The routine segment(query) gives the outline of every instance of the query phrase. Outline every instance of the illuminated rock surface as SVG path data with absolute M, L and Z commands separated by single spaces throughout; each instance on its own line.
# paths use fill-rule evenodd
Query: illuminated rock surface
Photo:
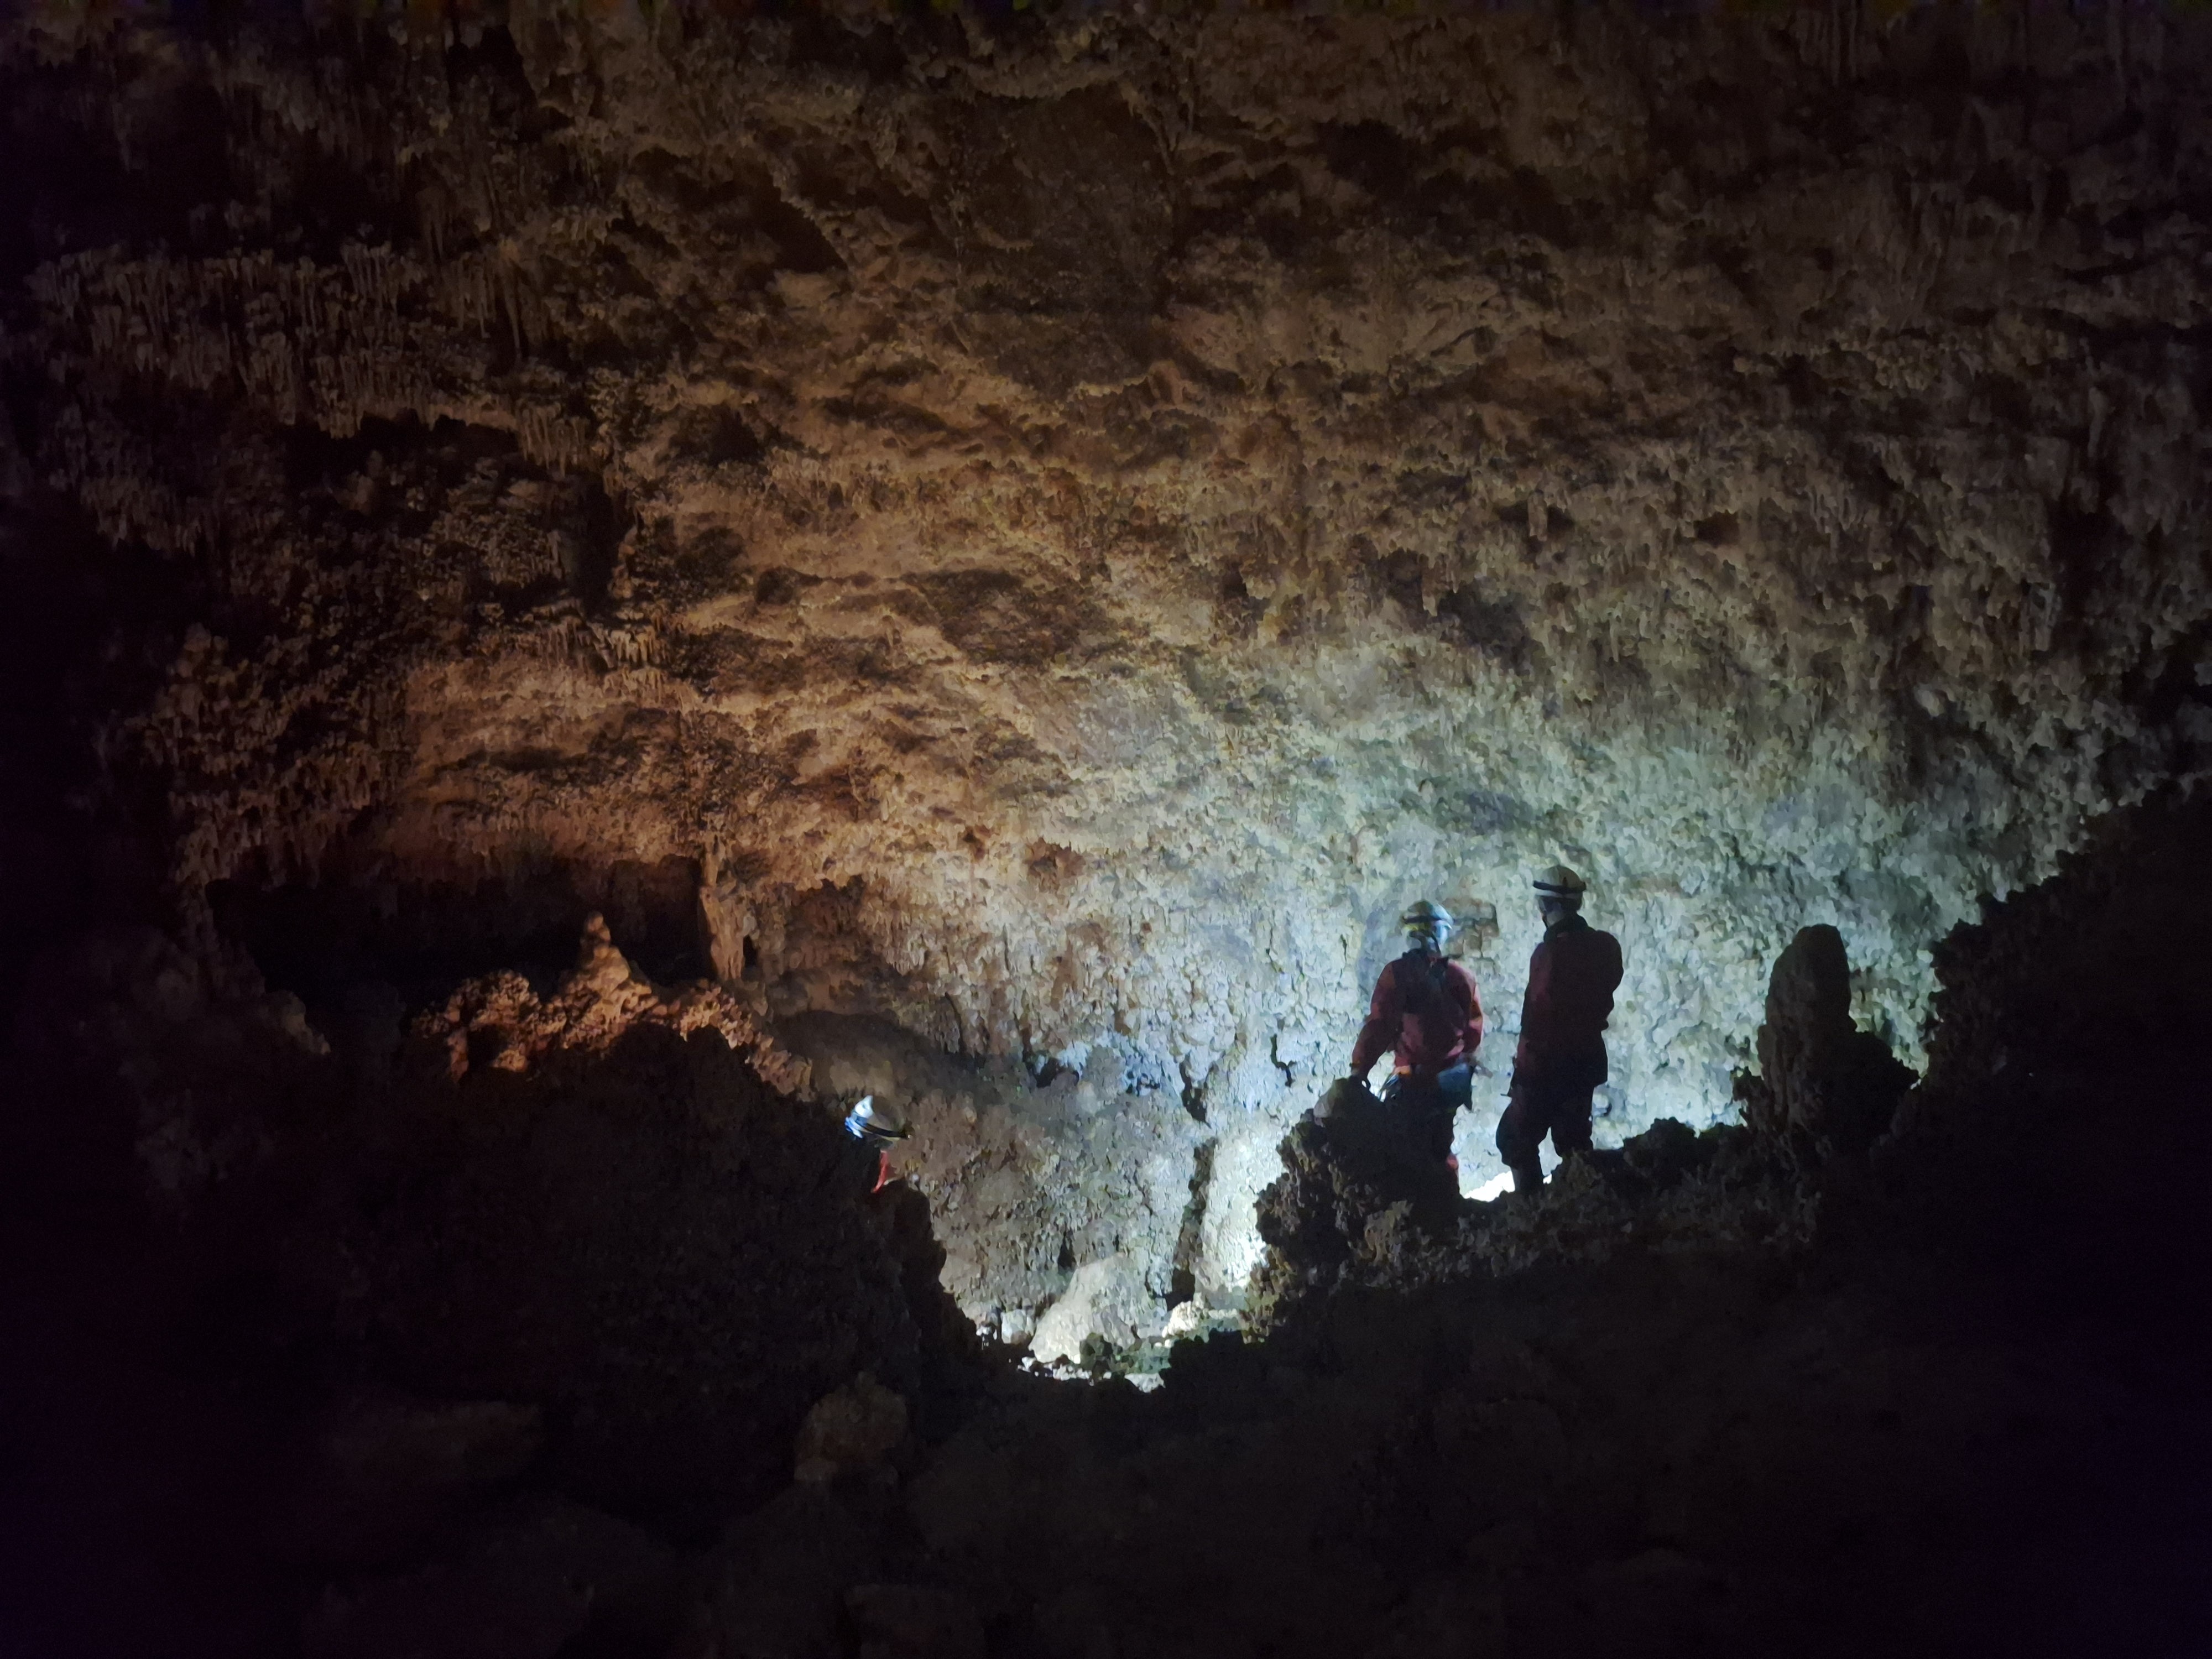
M 1310 21 L 715 24 L 685 9 L 590 23 L 534 10 L 453 43 L 252 30 L 229 48 L 18 29 L 9 101 L 27 156 L 10 325 L 30 471 L 198 590 L 194 623 L 148 644 L 166 664 L 111 741 L 158 774 L 180 884 L 346 879 L 392 889 L 678 858 L 696 866 L 713 967 L 753 973 L 765 1009 L 878 1013 L 950 1049 L 1037 1057 L 1126 1030 L 1207 1099 L 1227 1204 L 1242 1212 L 1281 1124 L 1340 1060 L 1396 908 L 1420 892 L 1498 917 L 1474 946 L 1508 1036 L 1533 927 L 1525 875 L 1559 856 L 1583 866 L 1626 952 L 1608 1133 L 1725 1111 L 1775 951 L 1808 921 L 1837 924 L 1860 969 L 1856 1007 L 1911 1052 L 1929 982 L 1923 950 L 1983 892 L 2033 880 L 2088 816 L 2203 758 L 2207 587 L 2203 456 L 2203 31 L 2157 17 L 1919 21 Z M 1251 1255 L 1213 1225 L 1225 1282 Z M 1480 1125 L 1468 1141 L 1470 1184 L 1492 1173 Z
M 2065 975 L 1956 935 L 1947 1037 L 1921 1047 L 1941 940 L 2106 823 L 2087 884 L 2126 884 L 2130 804 L 2203 774 L 2212 732 L 2207 429 L 2212 32 L 2183 14 L 1826 8 L 1749 19 L 1577 9 L 1455 18 L 793 15 L 512 4 L 306 27 L 259 12 L 179 32 L 45 5 L 0 22 L 0 547 L 15 603 L 0 784 L 25 1096 L 19 1165 L 52 1174 L 22 1227 L 118 1241 L 54 1269 L 120 1323 L 26 1301 L 26 1325 L 121 1376 L 114 1416 L 204 1429 L 100 1455 L 170 1472 L 143 1528 L 196 1536 L 205 1606 L 347 1652 L 444 1605 L 453 1582 L 605 1583 L 619 1615 L 549 1605 L 510 1627 L 544 1649 L 672 1641 L 684 1651 L 1238 1650 L 1294 1629 L 1317 1650 L 1418 1652 L 1527 1630 L 1522 1605 L 1618 1607 L 1648 1651 L 1759 1578 L 1723 1637 L 1784 1640 L 1795 1608 L 1759 1526 L 1810 1556 L 1881 1536 L 1873 1579 L 1958 1542 L 1848 1495 L 1861 1465 L 1940 1513 L 1996 1503 L 1998 1451 L 1941 1458 L 1979 1414 L 2096 1440 L 2114 1398 L 2156 1439 L 2174 1396 L 2059 1367 L 2018 1400 L 1847 1272 L 1802 1296 L 1766 1265 L 1879 1217 L 1971 1264 L 2064 1200 L 2057 1146 L 2095 1165 L 2084 1215 L 2124 1212 L 2130 1157 L 2077 1126 L 2081 1100 L 2199 1087 L 2164 1048 L 2202 946 L 2073 948 L 2095 907 L 2067 893 L 2008 914 Z M 1564 858 L 1626 952 L 1598 1142 L 1633 1149 L 1521 1210 L 1371 1214 L 1269 1347 L 1194 1365 L 1157 1401 L 1044 1390 L 975 1367 L 953 1315 L 1071 1358 L 1240 1297 L 1263 1255 L 1255 1200 L 1369 1190 L 1287 1132 L 1340 1071 L 1401 905 L 1425 894 L 1459 914 L 1493 1030 L 1459 1146 L 1463 1187 L 1482 1185 L 1534 925 L 1528 874 Z M 362 1559 L 305 1623 L 298 1568 L 236 1569 L 267 1522 L 249 1483 L 188 1528 L 226 1458 L 276 1466 L 381 1389 L 415 1516 L 473 1504 L 440 1562 Z M 803 1413 L 863 1370 L 915 1398 L 910 1440 L 830 1490 L 785 1493 L 710 1551 L 702 1532 L 783 1478 Z M 1829 1040 L 1936 1067 L 1888 1142 L 1823 1132 Z M 418 1448 L 506 1411 L 545 1427 L 512 1510 Z M 1784 947 L 1822 927 L 1848 951 L 1850 1035 L 1832 985 L 1793 1048 L 1766 999 Z M 827 1103 L 867 1090 L 914 1131 L 879 1200 Z M 1766 1021 L 1768 1088 L 1800 1137 L 1716 1138 Z M 1165 1424 L 1238 1447 L 1220 1488 L 1148 1467 Z M 1917 1417 L 1950 1425 L 1892 1458 L 1821 1425 Z M 1127 1613 L 1230 1589 L 1204 1639 Z M 1524 1272 L 1588 1274 L 1555 1340 Z M 2008 1091 L 2044 1027 L 2031 1133 L 2007 1135 Z M 1127 1552 L 1146 1502 L 1178 1516 L 1149 1565 Z M 107 1444 L 96 1389 L 56 1444 Z M 1946 1167 L 1972 1176 L 1954 1225 L 1933 1223 Z M 716 1586 L 692 1601 L 665 1582 L 669 1549 Z

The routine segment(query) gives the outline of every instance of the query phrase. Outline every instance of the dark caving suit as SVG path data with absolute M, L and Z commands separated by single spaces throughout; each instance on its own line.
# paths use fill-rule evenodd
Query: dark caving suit
M 1590 1150 L 1593 1093 L 1610 1075 L 1603 1035 L 1623 972 L 1620 948 L 1615 937 L 1593 927 L 1577 913 L 1553 922 L 1533 953 L 1507 1109 L 1498 1125 L 1497 1146 L 1521 1191 L 1541 1184 L 1539 1146 L 1548 1131 L 1557 1153 Z
M 1475 979 L 1463 965 L 1419 945 L 1385 966 L 1372 993 L 1370 1012 L 1356 1040 L 1350 1068 L 1355 1078 L 1363 1078 L 1386 1049 L 1395 1053 L 1395 1073 L 1382 1097 L 1407 1112 L 1415 1128 L 1417 1140 L 1442 1161 L 1451 1161 L 1452 1121 L 1456 1110 L 1471 1104 L 1472 1061 L 1483 1036 L 1484 1020 Z

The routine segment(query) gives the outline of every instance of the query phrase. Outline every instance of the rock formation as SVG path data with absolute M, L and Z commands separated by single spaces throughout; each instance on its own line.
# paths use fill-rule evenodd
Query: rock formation
M 1897 1107 L 1916 1079 L 1876 1035 L 1856 1029 L 1850 1017 L 1850 969 L 1842 939 L 1834 927 L 1823 925 L 1802 929 L 1776 962 L 1756 1046 L 1762 1076 L 1738 1087 L 1750 1126 L 1765 1135 L 1790 1139 L 1819 1158 L 1864 1151 L 1889 1127 Z
M 1079 1274 L 1091 1287 L 1117 1286 L 1119 1301 L 1144 1304 L 1120 1325 L 1144 1324 L 1157 1336 L 1171 1295 L 1195 1291 L 1206 1170 L 1213 1147 L 1206 1127 L 1193 1118 L 1164 1064 L 1100 1043 L 1074 1066 L 1054 1063 L 1043 1082 L 1017 1060 L 951 1057 L 894 1026 L 814 1014 L 782 1023 L 783 1037 L 809 1062 L 817 1088 L 841 1099 L 866 1093 L 891 1103 L 914 1133 L 892 1153 L 891 1170 L 927 1199 L 938 1232 L 949 1242 L 944 1285 L 981 1325 L 1001 1334 L 1037 1331 L 1039 1316 L 1069 1296 Z M 1092 1328 L 1085 1323 L 1066 1334 L 1063 1346 L 1073 1355 Z
M 2201 1650 L 2203 1336 L 2175 1316 L 2199 1193 L 2205 770 L 2212 744 L 2212 502 L 2205 479 L 2212 23 L 2186 7 L 1302 8 L 477 0 L 127 8 L 26 0 L 0 21 L 0 774 L 9 1091 L 0 1152 L 0 1631 L 40 1653 L 1055 1656 L 1781 1650 Z M 1456 1152 L 1480 1191 L 1536 924 L 1530 873 L 1566 860 L 1626 954 L 1594 1152 L 1527 1201 L 1481 1205 L 1394 1153 L 1389 1121 L 1334 1090 L 1403 904 L 1445 903 L 1492 1018 Z M 837 1118 L 861 1091 L 912 1128 L 884 1186 Z
M 302 1024 L 293 997 L 227 998 L 195 980 L 173 950 L 106 950 L 35 1005 L 34 1079 L 69 1079 L 78 1111 L 131 1125 L 130 1177 L 209 1293 L 239 1304 L 202 1337 L 228 1362 L 244 1342 L 315 1420 L 305 1475 L 335 1543 L 311 1558 L 376 1561 L 394 1529 L 418 1543 L 447 1507 L 540 1462 L 566 1495 L 683 1532 L 789 1479 L 792 1437 L 812 1402 L 862 1369 L 906 1389 L 947 1384 L 973 1334 L 938 1282 L 943 1260 L 907 1192 L 870 1195 L 875 1163 L 815 1103 L 777 1093 L 757 1073 L 793 1066 L 710 989 L 665 997 L 640 978 L 593 919 L 576 969 L 543 1000 L 512 974 L 470 984 L 404 1035 L 349 1032 L 335 1048 Z
M 134 689 L 95 713 L 109 789 L 129 786 L 186 914 L 213 882 L 375 891 L 388 934 L 427 907 L 599 889 L 617 863 L 691 872 L 674 913 L 771 1016 L 823 1010 L 888 1019 L 945 1050 L 1040 1060 L 1124 1034 L 1204 1100 L 1215 1136 L 1205 1268 L 1233 1283 L 1257 1246 L 1242 1219 L 1282 1131 L 1336 1060 L 1397 907 L 1419 891 L 1498 918 L 1478 957 L 1509 1037 L 1532 868 L 1567 855 L 1628 951 L 1607 1134 L 1726 1115 L 1773 953 L 1808 921 L 1837 926 L 1860 969 L 1855 1012 L 1911 1060 L 1930 982 L 1924 946 L 1976 902 L 2040 876 L 2090 816 L 2204 762 L 2207 587 L 2201 469 L 2204 30 L 2181 14 L 1819 11 L 1654 20 L 1603 9 L 1462 17 L 977 17 L 459 6 L 414 18 L 261 15 L 196 34 L 52 3 L 9 26 L 6 465 L 15 500 L 129 553 L 166 593 L 110 641 Z M 447 914 L 489 972 L 517 941 Z

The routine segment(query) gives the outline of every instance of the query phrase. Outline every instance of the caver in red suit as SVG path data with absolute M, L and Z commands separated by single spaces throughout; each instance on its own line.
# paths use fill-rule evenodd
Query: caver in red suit
M 1439 1159 L 1456 1168 L 1451 1152 L 1453 1116 L 1471 1101 L 1472 1062 L 1483 1035 L 1483 1015 L 1475 980 L 1465 966 L 1442 955 L 1453 921 L 1441 908 L 1425 901 L 1401 916 L 1410 949 L 1382 969 L 1352 1055 L 1351 1077 L 1363 1084 L 1369 1070 L 1385 1051 L 1394 1054 L 1394 1075 L 1382 1094 L 1410 1115 L 1419 1139 Z
M 1585 884 L 1571 870 L 1555 866 L 1535 883 L 1546 933 L 1532 957 L 1508 1108 L 1499 1121 L 1496 1140 L 1501 1157 L 1513 1174 L 1516 1191 L 1530 1191 L 1542 1183 L 1539 1146 L 1548 1132 L 1557 1153 L 1590 1150 L 1593 1092 L 1609 1075 L 1603 1035 L 1623 973 L 1620 945 L 1612 935 L 1593 928 L 1578 915 Z

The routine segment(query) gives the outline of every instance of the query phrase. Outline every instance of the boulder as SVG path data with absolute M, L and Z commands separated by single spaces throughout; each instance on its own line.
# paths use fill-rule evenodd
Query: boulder
M 906 1438 L 909 1416 L 904 1399 L 864 1371 L 849 1383 L 824 1396 L 811 1408 L 797 1435 L 795 1478 L 801 1482 L 823 1482 L 878 1465 Z
M 1455 1177 L 1424 1143 L 1405 1115 L 1356 1083 L 1340 1079 L 1280 1143 L 1284 1174 L 1260 1195 L 1258 1229 L 1267 1250 L 1252 1279 L 1252 1322 L 1264 1329 L 1304 1294 L 1329 1284 L 1344 1267 L 1394 1261 L 1456 1229 L 1461 1203 Z

